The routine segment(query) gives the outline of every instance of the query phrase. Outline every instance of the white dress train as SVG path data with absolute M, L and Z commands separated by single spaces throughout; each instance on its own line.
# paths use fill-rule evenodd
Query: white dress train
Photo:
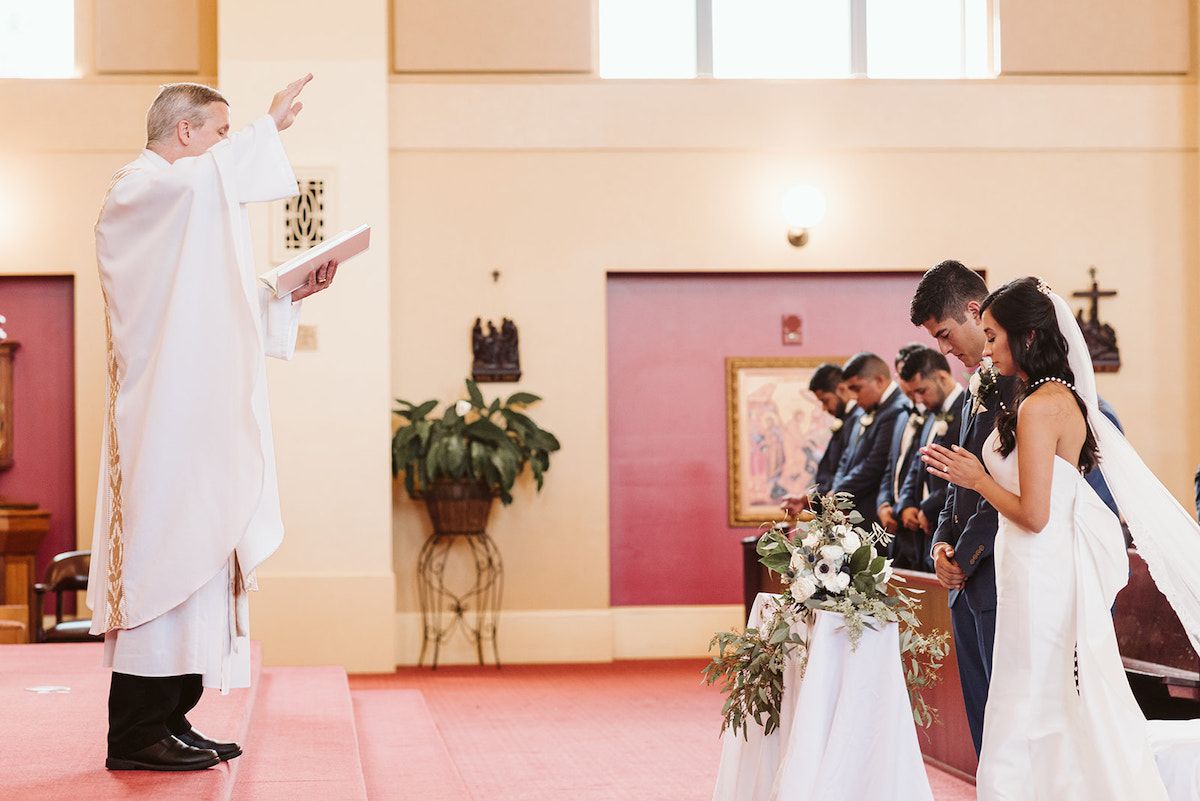
M 1034 534 L 1001 516 L 995 546 L 998 599 L 994 657 L 977 781 L 979 801 L 1165 801 L 1169 799 L 1149 744 L 1146 723 L 1125 676 L 1109 611 L 1117 593 L 1128 580 L 1128 562 L 1119 522 L 1071 464 L 1055 456 L 1049 521 L 1042 531 Z M 996 450 L 998 436 L 994 431 L 984 448 L 984 462 L 1001 487 L 1020 494 L 1016 452 L 1004 458 Z

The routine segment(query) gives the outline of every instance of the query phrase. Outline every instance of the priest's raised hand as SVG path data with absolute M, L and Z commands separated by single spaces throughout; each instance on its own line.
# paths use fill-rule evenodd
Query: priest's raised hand
M 312 72 L 294 81 L 274 95 L 268 114 L 274 119 L 278 131 L 282 131 L 291 126 L 304 105 L 296 100 L 302 90 L 313 78 Z

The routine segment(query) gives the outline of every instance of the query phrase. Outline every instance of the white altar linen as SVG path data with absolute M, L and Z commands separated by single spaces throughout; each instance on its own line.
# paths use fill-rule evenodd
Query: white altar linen
M 809 632 L 797 631 L 809 639 L 809 659 L 804 677 L 800 679 L 798 660 L 789 657 L 784 674 L 784 691 L 779 728 L 767 737 L 751 720 L 748 740 L 729 729 L 725 734 L 713 801 L 817 801 L 823 799 L 889 799 L 893 801 L 932 801 L 933 797 L 920 750 L 903 674 L 896 623 L 879 630 L 865 629 L 856 651 L 852 651 L 842 615 L 819 610 Z M 747 626 L 760 627 L 765 604 L 780 596 L 762 593 L 755 600 Z
M 1171 801 L 1200 801 L 1200 748 L 1196 747 L 1200 741 L 1200 720 L 1147 720 L 1149 746 L 1155 757 L 1156 764 Z

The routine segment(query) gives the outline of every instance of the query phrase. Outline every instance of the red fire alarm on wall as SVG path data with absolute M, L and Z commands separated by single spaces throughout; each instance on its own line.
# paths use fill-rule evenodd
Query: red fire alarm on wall
M 785 345 L 797 345 L 802 344 L 801 325 L 802 327 L 801 318 L 797 315 L 782 315 L 782 343 Z

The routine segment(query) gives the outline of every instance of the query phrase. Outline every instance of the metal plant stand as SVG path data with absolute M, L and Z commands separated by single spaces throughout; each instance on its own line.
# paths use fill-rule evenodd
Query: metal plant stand
M 496 666 L 500 667 L 497 643 L 497 625 L 503 586 L 503 566 L 498 546 L 485 530 L 494 496 L 488 485 L 439 479 L 425 492 L 424 499 L 434 530 L 423 546 L 418 558 L 417 577 L 423 624 L 423 637 L 418 666 L 422 666 L 429 644 L 433 645 L 432 668 L 436 669 L 441 645 L 459 626 L 476 647 L 479 664 L 484 665 L 484 643 L 490 642 Z M 448 558 L 458 540 L 465 542 L 475 569 L 474 581 L 465 592 L 457 593 L 446 585 L 445 575 Z
M 432 534 L 420 552 L 418 563 L 418 582 L 423 622 L 423 639 L 418 665 L 422 666 L 428 646 L 432 643 L 432 668 L 436 669 L 441 645 L 459 626 L 476 647 L 479 664 L 484 665 L 484 643 L 490 642 L 496 666 L 500 667 L 496 635 L 503 581 L 503 568 L 500 553 L 494 541 L 485 531 L 470 533 Z M 475 581 L 461 596 L 446 586 L 444 574 L 448 556 L 457 540 L 465 541 L 475 568 Z

